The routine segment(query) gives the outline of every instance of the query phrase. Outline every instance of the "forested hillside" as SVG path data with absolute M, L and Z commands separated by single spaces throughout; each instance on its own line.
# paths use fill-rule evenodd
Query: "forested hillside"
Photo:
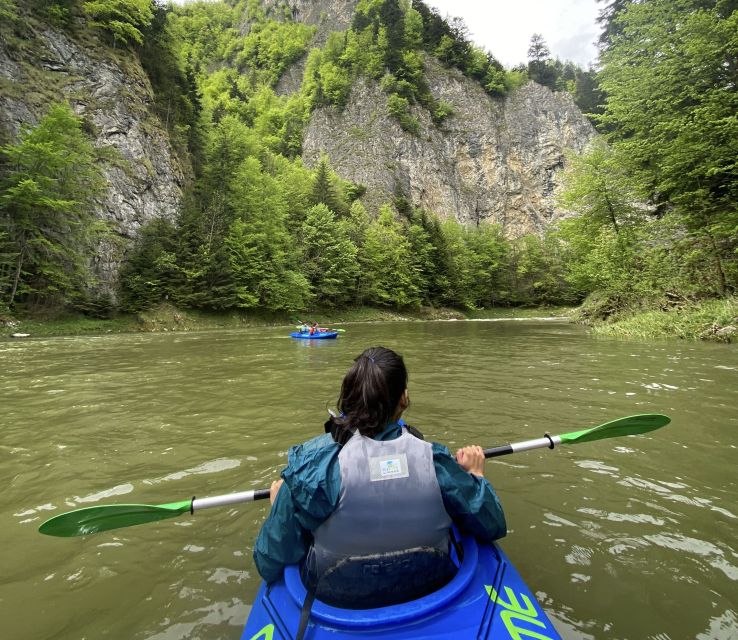
M 589 313 L 598 318 L 641 307 L 666 308 L 695 300 L 731 296 L 737 284 L 738 35 L 736 2 L 728 0 L 603 1 L 602 65 L 597 73 L 551 59 L 540 37 L 532 37 L 529 65 L 506 71 L 491 54 L 472 44 L 462 20 L 448 21 L 417 0 L 366 0 L 338 3 L 346 13 L 305 18 L 305 2 L 247 0 L 166 5 L 148 0 L 38 0 L 28 3 L 0 0 L 9 64 L 18 57 L 30 28 L 55 30 L 111 53 L 137 57 L 150 82 L 152 101 L 146 108 L 159 120 L 185 170 L 178 213 L 144 220 L 124 256 L 114 292 L 96 284 L 94 248 L 112 229 L 90 214 L 105 187 L 94 130 L 72 89 L 16 134 L 7 130 L 0 157 L 0 289 L 4 308 L 73 307 L 96 313 L 142 310 L 165 300 L 186 308 L 284 311 L 369 305 L 406 308 L 427 305 L 472 308 L 499 305 L 588 302 Z M 602 135 L 584 154 L 572 152 L 565 162 L 554 159 L 556 173 L 566 166 L 564 190 L 549 165 L 537 169 L 558 209 L 576 215 L 552 218 L 534 233 L 510 235 L 494 216 L 447 211 L 400 180 L 382 193 L 345 170 L 313 144 L 305 156 L 306 137 L 318 122 L 344 122 L 358 87 L 375 87 L 383 99 L 377 110 L 390 118 L 378 136 L 403 137 L 408 150 L 463 129 L 467 137 L 482 133 L 439 88 L 443 72 L 474 82 L 491 113 L 502 112 L 516 95 L 543 96 L 525 87 L 531 80 L 573 99 L 589 114 Z M 371 117 L 361 126 L 347 124 L 344 132 L 359 140 L 376 139 Z M 302 80 L 288 92 L 282 84 L 298 70 Z M 18 88 L 2 78 L 0 94 Z

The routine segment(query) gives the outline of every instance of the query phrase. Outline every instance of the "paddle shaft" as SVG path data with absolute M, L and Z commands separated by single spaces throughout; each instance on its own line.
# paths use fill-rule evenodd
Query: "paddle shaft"
M 548 448 L 553 449 L 555 445 L 559 445 L 562 441 L 560 436 L 547 436 L 544 437 L 506 445 L 485 449 L 484 454 L 485 458 L 492 458 L 524 451 L 542 448 Z
M 208 508 L 224 506 L 270 498 L 270 489 L 260 489 L 240 492 L 198 499 L 193 497 L 191 504 L 191 513 Z
M 191 505 L 191 511 L 193 512 L 208 508 L 224 506 L 270 498 L 270 489 L 260 489 L 216 496 L 201 499 L 193 498 Z M 487 449 L 483 450 L 486 459 L 539 448 L 553 448 L 561 443 L 561 438 L 557 436 L 545 436 L 545 437 Z
M 260 500 L 270 498 L 270 489 L 260 489 L 227 494 L 199 499 L 193 498 L 190 511 L 194 512 L 204 509 Z M 554 444 L 561 444 L 561 439 L 557 436 L 551 436 L 522 442 L 514 444 L 505 445 L 484 450 L 485 459 L 538 448 L 548 447 L 552 449 Z

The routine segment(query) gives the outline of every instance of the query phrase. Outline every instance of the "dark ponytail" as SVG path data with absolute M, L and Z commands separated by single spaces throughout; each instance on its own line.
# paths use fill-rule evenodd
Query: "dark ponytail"
M 357 428 L 363 436 L 374 437 L 384 429 L 393 417 L 407 385 L 408 376 L 402 357 L 393 351 L 383 347 L 373 347 L 366 350 L 356 358 L 353 365 L 344 377 L 337 405 L 340 415 L 331 419 L 330 430 L 338 444 L 345 444 Z

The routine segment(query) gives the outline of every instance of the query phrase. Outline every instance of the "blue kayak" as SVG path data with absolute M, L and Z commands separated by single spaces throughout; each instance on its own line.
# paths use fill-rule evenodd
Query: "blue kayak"
M 409 602 L 373 609 L 343 609 L 330 606 L 316 599 L 312 607 L 305 640 L 362 638 L 390 640 L 431 639 L 517 639 L 560 640 L 560 637 L 533 594 L 499 546 L 478 544 L 472 537 L 463 536 L 461 540 L 464 551 L 461 564 L 454 558 L 459 570 L 450 582 L 434 593 Z M 279 580 L 269 586 L 261 585 L 240 640 L 289 640 L 295 638 L 299 625 L 301 609 L 306 594 L 297 565 L 286 567 Z
M 316 332 L 311 335 L 307 332 L 291 332 L 291 337 L 299 339 L 334 339 L 338 337 L 338 332 L 334 331 L 326 331 L 324 332 Z

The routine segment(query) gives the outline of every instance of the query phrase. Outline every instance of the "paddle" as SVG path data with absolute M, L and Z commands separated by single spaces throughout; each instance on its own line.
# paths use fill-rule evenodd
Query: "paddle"
M 657 414 L 640 414 L 614 420 L 592 428 L 568 433 L 556 436 L 551 436 L 547 434 L 542 438 L 535 439 L 488 449 L 484 450 L 485 458 L 490 458 L 540 448 L 548 448 L 553 449 L 555 445 L 564 444 L 575 444 L 594 441 L 607 438 L 642 434 L 655 430 L 668 424 L 671 420 L 668 416 Z
M 50 518 L 39 527 L 39 533 L 62 537 L 69 537 L 94 533 L 172 518 L 187 512 L 193 513 L 202 509 L 259 500 L 269 498 L 270 489 L 261 489 L 198 499 L 194 497 L 183 501 L 158 505 L 122 504 L 93 506 L 75 510 Z
M 329 328 L 331 329 L 327 329 L 327 331 L 336 332 L 343 332 L 347 331 L 345 329 L 337 328 Z M 308 325 L 296 325 L 295 328 L 300 329 L 304 327 L 308 327 L 309 329 Z M 324 329 L 318 329 L 319 331 Z
M 187 512 L 193 513 L 202 509 L 265 499 L 269 497 L 270 489 L 260 489 L 200 499 L 194 499 L 159 505 L 122 504 L 116 505 L 103 505 L 83 508 L 52 517 L 39 527 L 40 533 L 61 537 L 84 535 L 172 518 Z M 671 418 L 658 414 L 642 414 L 618 419 L 592 428 L 556 436 L 551 436 L 484 450 L 485 458 L 545 447 L 552 448 L 557 444 L 573 444 L 620 436 L 643 434 L 669 424 Z

